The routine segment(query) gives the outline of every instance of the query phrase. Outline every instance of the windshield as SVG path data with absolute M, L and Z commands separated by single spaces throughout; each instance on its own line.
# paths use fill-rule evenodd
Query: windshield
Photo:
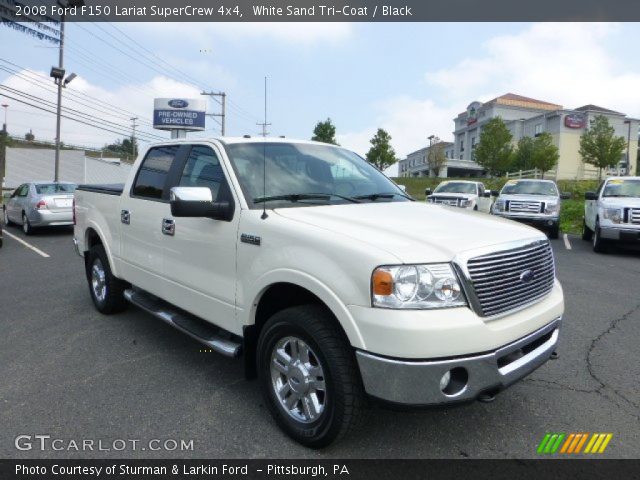
M 603 192 L 603 197 L 640 197 L 640 179 L 612 179 L 607 182 Z
M 37 194 L 43 194 L 66 193 L 73 193 L 76 189 L 78 185 L 66 183 L 49 183 L 47 184 L 36 184 L 35 187 Z
M 445 183 L 441 183 L 434 191 L 434 193 L 455 193 L 476 194 L 476 185 L 472 183 L 460 182 L 447 182 Z
M 558 196 L 558 192 L 555 183 L 551 182 L 529 181 L 524 181 L 509 181 L 502 189 L 501 194 L 524 195 L 535 195 Z
M 250 208 L 258 209 L 263 207 L 263 202 L 268 201 L 268 208 L 283 206 L 291 207 L 333 203 L 353 203 L 381 201 L 409 201 L 405 193 L 379 171 L 356 154 L 345 149 L 322 145 L 290 143 L 239 143 L 226 145 L 226 149 Z M 263 187 L 263 155 L 266 160 L 266 185 Z

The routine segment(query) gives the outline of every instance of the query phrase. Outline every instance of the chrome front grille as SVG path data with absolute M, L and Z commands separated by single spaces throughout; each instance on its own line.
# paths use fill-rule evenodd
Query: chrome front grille
M 640 209 L 638 208 L 634 208 L 629 210 L 629 223 L 636 224 L 640 224 Z
M 512 200 L 508 202 L 508 211 L 515 213 L 541 213 L 542 209 L 542 205 L 541 202 L 533 201 L 516 201 Z
M 533 302 L 548 294 L 553 287 L 555 275 L 555 267 L 552 249 L 548 241 L 538 241 L 524 246 L 492 253 L 472 258 L 467 261 L 467 267 L 482 316 L 491 316 L 503 313 Z
M 433 196 L 429 198 L 430 203 L 440 204 L 457 207 L 459 205 L 461 198 L 455 197 L 435 197 Z

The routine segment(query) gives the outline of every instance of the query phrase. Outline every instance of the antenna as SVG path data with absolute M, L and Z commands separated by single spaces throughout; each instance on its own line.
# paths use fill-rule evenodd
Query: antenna
M 263 145 L 263 198 L 266 197 L 266 139 L 267 133 L 266 127 L 271 124 L 267 122 L 267 78 L 265 75 L 264 82 L 264 119 L 263 123 L 258 123 L 258 125 L 262 125 Z M 260 219 L 264 219 L 268 218 L 268 214 L 266 212 L 266 201 L 263 200 L 263 212 Z

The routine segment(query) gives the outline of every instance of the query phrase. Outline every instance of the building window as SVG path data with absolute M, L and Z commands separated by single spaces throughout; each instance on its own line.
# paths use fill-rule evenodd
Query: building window
M 471 148 L 472 150 L 475 149 L 476 145 L 476 137 L 474 136 L 475 137 L 471 137 Z
M 464 141 L 462 138 L 460 141 L 460 152 L 464 152 Z
M 534 134 L 535 136 L 539 136 L 542 132 L 542 124 L 536 124 L 534 127 Z

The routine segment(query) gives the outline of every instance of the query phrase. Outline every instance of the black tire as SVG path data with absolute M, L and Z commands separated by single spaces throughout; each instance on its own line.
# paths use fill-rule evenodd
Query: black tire
M 86 273 L 90 294 L 96 309 L 103 314 L 113 314 L 125 310 L 128 304 L 123 294 L 128 285 L 127 283 L 113 276 L 106 253 L 102 245 L 96 245 L 89 250 L 86 265 Z M 104 278 L 100 282 L 98 287 L 93 285 L 94 276 L 94 267 L 104 273 Z M 104 292 L 102 295 L 96 292 Z M 95 271 L 96 276 L 99 271 Z
M 23 212 L 22 216 L 22 220 L 23 224 L 22 225 L 22 229 L 26 236 L 27 235 L 31 235 L 34 233 L 34 229 L 31 225 L 25 213 Z
M 14 223 L 10 220 L 6 211 L 6 207 L 4 207 L 3 210 L 3 220 L 6 226 L 10 226 Z
M 594 228 L 592 243 L 594 252 L 599 253 L 606 253 L 607 249 L 606 241 L 601 238 L 601 232 L 598 219 L 596 219 L 595 230 Z
M 548 235 L 550 239 L 558 239 L 559 237 L 559 226 L 558 224 L 554 224 L 549 231 Z
M 322 448 L 340 439 L 360 423 L 366 402 L 366 398 L 352 348 L 342 331 L 333 322 L 328 312 L 318 305 L 303 305 L 286 309 L 276 313 L 268 320 L 262 330 L 258 341 L 256 359 L 258 376 L 265 402 L 279 427 L 288 435 L 299 443 L 312 448 Z M 323 409 L 316 419 L 305 422 L 297 419 L 287 412 L 275 392 L 275 382 L 272 378 L 272 356 L 277 346 L 288 338 L 300 339 L 310 348 L 310 354 L 315 356 L 320 366 L 325 389 L 322 393 Z M 301 399 L 299 404 L 301 409 L 303 404 Z M 291 396 L 295 393 L 290 388 Z
M 593 231 L 586 226 L 586 221 L 583 221 L 582 239 L 586 241 L 591 241 L 593 236 Z

